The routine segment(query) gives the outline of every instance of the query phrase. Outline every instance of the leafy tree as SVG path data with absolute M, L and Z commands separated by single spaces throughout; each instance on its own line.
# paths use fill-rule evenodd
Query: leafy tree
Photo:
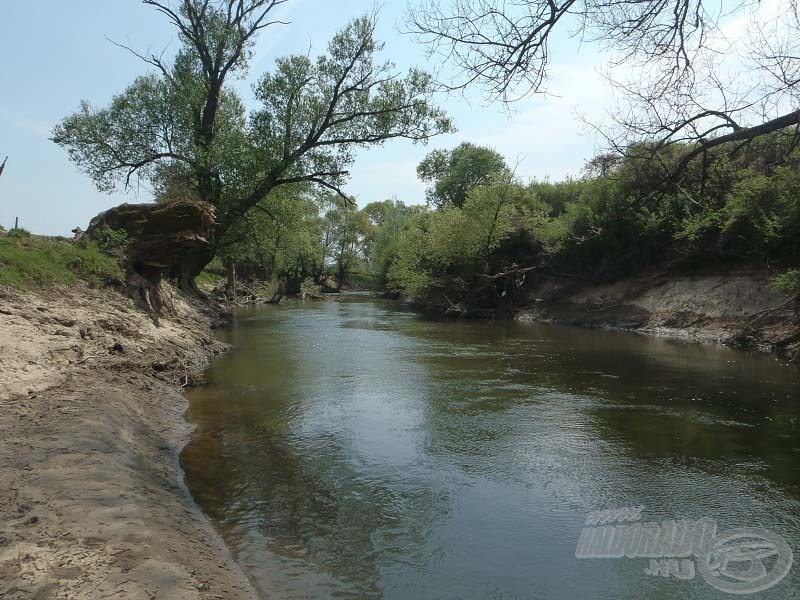
M 462 209 L 450 206 L 436 212 L 419 214 L 410 220 L 406 234 L 397 251 L 397 256 L 389 271 L 390 280 L 393 286 L 415 296 L 431 297 L 440 292 L 453 304 L 469 301 L 477 304 L 495 303 L 519 272 L 515 261 L 519 259 L 519 250 L 527 258 L 535 244 L 524 232 L 536 228 L 547 215 L 548 209 L 527 187 L 514 182 L 508 181 L 476 188 L 470 193 Z
M 598 154 L 585 163 L 584 170 L 585 174 L 589 177 L 606 177 L 613 174 L 616 169 L 620 166 L 623 157 L 617 152 L 603 152 Z
M 792 294 L 796 296 L 800 296 L 800 270 L 795 269 L 793 270 L 789 270 L 774 278 L 770 286 L 777 291 Z
M 365 213 L 358 210 L 353 203 L 347 203 L 342 206 L 334 207 L 325 214 L 326 227 L 327 231 L 326 240 L 328 242 L 330 255 L 326 266 L 330 266 L 334 271 L 339 287 L 348 282 L 352 282 L 353 278 L 362 273 L 369 253 L 372 240 L 373 227 Z
M 314 60 L 304 55 L 277 59 L 274 72 L 263 75 L 254 90 L 259 106 L 247 116 L 240 100 L 226 85 L 230 77 L 244 74 L 257 32 L 277 22 L 269 16 L 284 0 L 180 0 L 173 3 L 143 0 L 167 16 L 178 31 L 183 45 L 171 65 L 159 56 L 138 55 L 157 71 L 138 78 L 121 94 L 115 97 L 107 108 L 96 109 L 87 102 L 54 129 L 53 140 L 68 150 L 71 159 L 106 192 L 120 182 L 128 186 L 133 176 L 149 180 L 156 190 L 164 192 L 179 181 L 181 191 L 217 207 L 220 238 L 279 186 L 308 183 L 340 193 L 356 149 L 399 137 L 421 142 L 452 128 L 444 113 L 431 104 L 432 80 L 426 73 L 413 69 L 401 77 L 390 62 L 377 62 L 377 55 L 384 46 L 374 39 L 375 15 L 358 18 L 342 29 L 328 44 L 328 53 Z M 194 265 L 189 280 L 205 265 Z
M 373 227 L 372 239 L 367 258 L 367 272 L 371 285 L 379 288 L 385 288 L 389 282 L 388 277 L 389 270 L 396 258 L 404 237 L 408 232 L 409 223 L 413 216 L 425 211 L 427 207 L 416 205 L 406 206 L 403 202 L 395 200 L 388 200 L 381 202 L 374 202 L 367 205 L 362 210 L 368 217 Z
M 421 180 L 431 185 L 426 193 L 428 203 L 440 209 L 450 206 L 462 208 L 470 191 L 478 186 L 490 184 L 492 181 L 501 179 L 509 172 L 503 156 L 491 149 L 466 142 L 451 150 L 436 150 L 428 154 L 417 167 L 417 172 Z
M 227 231 L 220 241 L 218 254 L 230 271 L 234 267 L 239 277 L 246 279 L 285 280 L 295 283 L 309 276 L 314 277 L 321 269 L 319 258 L 321 253 L 321 225 L 318 202 L 297 186 L 284 186 L 276 189 Z
M 534 181 L 529 186 L 532 193 L 535 193 L 540 200 L 550 207 L 550 212 L 552 216 L 556 216 L 564 211 L 566 205 L 577 197 L 585 186 L 585 180 L 569 178 L 560 182 L 540 181 Z
M 407 219 L 389 269 L 389 285 L 434 303 L 443 297 L 452 305 L 502 307 L 509 297 L 524 298 L 519 292 L 527 273 L 538 271 L 564 273 L 597 279 L 631 275 L 649 267 L 713 260 L 760 260 L 795 267 L 800 244 L 800 152 L 791 133 L 777 132 L 757 140 L 736 152 L 725 146 L 713 151 L 719 153 L 707 162 L 698 157 L 687 166 L 682 185 L 673 190 L 661 186 L 663 171 L 682 159 L 685 149 L 675 146 L 661 149 L 657 161 L 647 160 L 641 148 L 631 148 L 603 175 L 601 170 L 581 179 L 523 185 L 509 181 L 474 187 L 461 210 L 453 206 Z M 796 269 L 779 281 L 788 292 L 796 280 Z
M 368 217 L 370 221 L 374 226 L 379 227 L 383 226 L 391 217 L 391 216 L 399 211 L 403 212 L 408 209 L 400 200 L 386 200 L 381 202 L 373 202 L 366 205 L 362 210 Z

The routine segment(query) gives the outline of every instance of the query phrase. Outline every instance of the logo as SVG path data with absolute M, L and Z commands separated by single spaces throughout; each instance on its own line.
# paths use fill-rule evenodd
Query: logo
M 695 520 L 666 520 L 662 522 L 638 522 L 645 507 L 593 511 L 586 517 L 586 526 L 582 530 L 575 554 L 577 558 L 650 558 L 649 565 L 643 569 L 646 575 L 691 580 L 699 573 L 708 584 L 721 591 L 736 594 L 749 594 L 763 591 L 779 583 L 790 571 L 793 560 L 792 550 L 781 536 L 762 528 L 740 527 L 718 534 L 716 520 L 705 517 Z

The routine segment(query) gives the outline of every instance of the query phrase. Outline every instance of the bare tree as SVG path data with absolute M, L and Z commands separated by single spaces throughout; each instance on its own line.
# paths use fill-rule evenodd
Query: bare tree
M 800 21 L 796 0 L 784 0 L 776 14 L 767 14 L 763 4 L 755 0 L 742 0 L 730 7 L 701 0 L 454 0 L 448 3 L 427 0 L 407 13 L 411 31 L 455 69 L 455 77 L 444 84 L 452 90 L 475 84 L 482 86 L 489 99 L 510 102 L 528 94 L 544 91 L 549 73 L 552 45 L 556 34 L 566 33 L 595 42 L 611 53 L 613 66 L 624 66 L 629 76 L 621 81 L 608 78 L 626 96 L 622 110 L 612 115 L 612 126 L 600 128 L 616 152 L 633 143 L 647 141 L 652 151 L 671 145 L 688 147 L 674 173 L 680 172 L 694 158 L 726 143 L 747 143 L 757 137 L 800 124 Z M 749 15 L 751 21 L 746 28 L 750 38 L 740 44 L 728 39 L 724 26 Z M 735 69 L 729 66 L 733 52 L 737 54 Z

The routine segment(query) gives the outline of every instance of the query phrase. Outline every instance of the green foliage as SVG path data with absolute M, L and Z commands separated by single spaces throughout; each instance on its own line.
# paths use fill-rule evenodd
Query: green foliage
M 431 185 L 425 194 L 429 204 L 439 209 L 451 206 L 462 208 L 470 191 L 477 187 L 507 178 L 508 168 L 502 155 L 492 149 L 464 142 L 452 150 L 435 150 L 426 156 L 416 169 L 421 180 Z
M 774 278 L 771 282 L 771 286 L 774 290 L 791 294 L 800 294 L 800 270 L 794 269 L 796 270 L 790 270 Z
M 314 296 L 319 296 L 321 293 L 320 285 L 315 283 L 313 278 L 307 277 L 300 283 L 300 294 L 301 298 L 309 297 Z
M 468 292 L 489 269 L 493 257 L 502 246 L 516 239 L 524 246 L 533 245 L 525 236 L 525 232 L 540 225 L 546 217 L 547 209 L 529 189 L 514 182 L 475 188 L 468 197 L 462 209 L 451 206 L 437 212 L 420 214 L 410 219 L 405 235 L 398 247 L 396 259 L 389 270 L 389 277 L 392 286 L 415 296 L 425 296 L 436 289 L 459 296 Z M 506 249 L 511 253 L 513 246 Z
M 205 268 L 204 270 L 208 275 L 213 276 L 220 278 L 225 276 L 226 272 L 224 265 L 219 257 L 215 257 Z
M 412 217 L 426 211 L 425 207 L 419 206 L 408 206 L 397 200 L 388 200 L 381 202 L 374 202 L 365 206 L 362 212 L 366 214 L 372 226 L 372 238 L 367 257 L 367 270 L 364 274 L 370 288 L 385 289 L 389 282 L 389 271 L 397 256 L 399 249 L 408 230 L 409 222 Z
M 93 235 L 95 243 L 103 250 L 109 250 L 123 246 L 128 242 L 128 236 L 126 231 L 113 229 L 114 228 L 104 227 L 104 228 L 97 230 Z
M 610 277 L 632 274 L 652 266 L 684 260 L 788 260 L 800 255 L 800 150 L 790 132 L 782 132 L 756 140 L 746 147 L 723 146 L 691 162 L 678 183 L 666 178 L 687 149 L 676 145 L 657 151 L 649 145 L 632 146 L 624 156 L 604 155 L 590 162 L 586 177 L 558 182 L 535 182 L 525 186 L 499 183 L 498 179 L 473 187 L 461 209 L 450 203 L 440 210 L 409 219 L 397 243 L 389 275 L 390 285 L 414 295 L 432 299 L 444 293 L 454 301 L 469 297 L 475 302 L 493 275 L 509 270 L 510 266 L 548 265 L 558 272 Z M 797 289 L 797 270 L 775 279 L 781 290 Z M 427 158 L 431 172 L 447 163 L 447 154 L 434 153 Z
M 99 189 L 111 192 L 120 182 L 127 186 L 133 177 L 145 178 L 155 189 L 160 200 L 191 196 L 216 205 L 220 237 L 231 249 L 231 240 L 262 217 L 253 214 L 279 188 L 304 184 L 340 190 L 358 148 L 379 145 L 388 139 L 403 138 L 424 142 L 433 135 L 453 130 L 448 117 L 432 103 L 434 83 L 428 74 L 413 68 L 403 77 L 391 63 L 378 60 L 383 44 L 374 39 L 375 20 L 367 16 L 352 21 L 331 39 L 326 54 L 315 59 L 303 54 L 276 59 L 274 71 L 263 75 L 255 87 L 256 105 L 249 116 L 235 92 L 224 85 L 225 76 L 245 68 L 253 32 L 241 24 L 224 26 L 226 13 L 210 8 L 197 15 L 202 36 L 181 36 L 183 45 L 172 65 L 158 61 L 159 72 L 138 78 L 105 108 L 96 109 L 87 102 L 54 129 L 53 140 L 67 150 L 71 159 L 92 178 Z M 232 68 L 215 69 L 230 59 Z M 246 42 L 242 54 L 235 49 L 240 42 Z
M 209 288 L 213 288 L 218 282 L 226 277 L 226 271 L 224 265 L 219 257 L 215 257 L 196 278 L 197 284 Z
M 678 161 L 683 150 L 677 146 L 666 150 L 654 161 L 651 150 L 643 146 L 631 148 L 624 158 L 614 160 L 606 175 L 554 184 L 533 184 L 532 188 L 543 201 L 552 207 L 551 219 L 533 231 L 551 257 L 553 263 L 571 271 L 590 270 L 610 275 L 628 274 L 663 260 L 685 257 L 752 258 L 762 259 L 789 256 L 800 250 L 800 176 L 798 172 L 800 153 L 791 150 L 791 141 L 779 135 L 755 143 L 744 153 L 732 154 L 725 146 L 712 156 L 692 162 L 679 185 L 666 185 L 664 178 L 670 167 Z
M 576 200 L 585 186 L 585 180 L 573 179 L 568 179 L 564 181 L 556 183 L 552 183 L 548 181 L 530 183 L 530 190 L 537 195 L 540 200 L 550 208 L 550 214 L 555 217 L 563 212 L 567 204 Z
M 37 289 L 72 284 L 78 281 L 83 281 L 93 286 L 120 284 L 123 279 L 123 273 L 116 260 L 102 252 L 99 247 L 91 243 L 82 245 L 29 235 L 25 237 L 7 237 L 0 239 L 0 284 L 23 289 Z
M 220 280 L 224 279 L 224 276 L 217 273 L 212 272 L 205 268 L 196 278 L 196 284 L 207 287 L 214 287 Z
M 353 282 L 363 280 L 366 269 L 366 261 L 373 242 L 374 228 L 367 214 L 348 204 L 335 206 L 327 211 L 324 217 L 324 250 L 323 269 L 333 272 L 340 283 Z
M 251 277 L 264 280 L 288 278 L 300 280 L 316 270 L 321 259 L 319 206 L 316 200 L 305 193 L 303 188 L 298 186 L 285 186 L 275 190 L 232 226 L 218 242 L 218 256 L 224 264 L 235 262 L 240 277 Z
M 274 191 L 232 231 L 237 237 L 221 250 L 221 257 L 236 260 L 239 274 L 260 273 L 262 279 L 292 279 L 297 289 L 303 280 L 330 275 L 342 282 L 381 289 L 392 288 L 420 298 L 442 298 L 491 306 L 525 281 L 501 274 L 542 264 L 561 272 L 603 277 L 623 276 L 669 261 L 697 259 L 786 259 L 800 254 L 800 153 L 779 137 L 736 156 L 725 152 L 691 164 L 680 185 L 666 185 L 664 171 L 681 158 L 681 148 L 668 148 L 657 161 L 650 160 L 652 149 L 645 146 L 632 147 L 625 157 L 604 157 L 589 171 L 595 175 L 553 183 L 546 181 L 525 185 L 511 180 L 508 172 L 496 172 L 487 183 L 471 187 L 462 204 L 448 203 L 438 210 L 390 200 L 368 204 L 360 211 L 335 195 L 317 196 L 301 185 Z

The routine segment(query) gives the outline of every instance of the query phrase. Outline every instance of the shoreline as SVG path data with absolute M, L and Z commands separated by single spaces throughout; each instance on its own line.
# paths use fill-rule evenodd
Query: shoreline
M 530 305 L 520 310 L 514 319 L 521 322 L 537 322 L 576 326 L 593 329 L 627 331 L 703 344 L 715 344 L 739 349 L 770 353 L 790 361 L 796 350 L 797 325 L 795 307 L 787 303 L 787 295 L 773 290 L 770 284 L 774 274 L 764 269 L 744 265 L 735 268 L 629 277 L 606 283 L 581 285 L 571 288 L 569 280 L 553 279 L 544 282 L 530 293 Z
M 213 339 L 211 328 L 218 316 L 175 295 L 176 316 L 152 320 L 118 292 L 80 287 L 34 293 L 2 288 L 0 294 L 0 435 L 5 442 L 0 447 L 0 596 L 11 599 L 27 599 L 120 597 L 147 600 L 158 598 L 180 599 L 257 598 L 256 591 L 186 487 L 179 456 L 194 427 L 183 418 L 189 403 L 178 384 L 198 382 L 207 363 L 227 347 Z
M 0 447 L 0 596 L 11 599 L 90 598 L 119 595 L 136 599 L 173 598 L 178 599 L 259 598 L 258 593 L 187 489 L 179 456 L 194 428 L 184 417 L 189 403 L 181 388 L 202 382 L 202 372 L 214 357 L 228 349 L 211 334 L 222 315 L 204 303 L 193 303 L 167 287 L 177 311 L 171 317 L 150 317 L 117 291 L 77 286 L 34 293 L 0 287 L 0 436 L 4 442 Z M 699 343 L 724 343 L 755 311 L 780 302 L 780 296 L 769 290 L 767 274 L 742 272 L 632 279 L 581 288 L 559 295 L 553 281 L 534 292 L 551 294 L 551 300 L 536 301 L 516 315 L 515 320 L 556 323 L 680 338 Z M 774 315 L 754 340 L 753 349 L 770 350 L 769 341 L 784 332 L 792 313 Z
M 702 344 L 712 344 L 748 351 L 763 352 L 796 363 L 800 356 L 800 299 L 793 304 L 789 295 L 773 290 L 770 283 L 776 273 L 758 266 L 740 265 L 736 267 L 637 275 L 599 283 L 563 276 L 541 276 L 526 292 L 526 297 L 520 305 L 507 307 L 499 315 L 497 309 L 457 306 L 435 303 L 414 298 L 400 298 L 399 302 L 415 310 L 449 319 L 505 320 L 579 327 L 589 329 L 629 332 Z

